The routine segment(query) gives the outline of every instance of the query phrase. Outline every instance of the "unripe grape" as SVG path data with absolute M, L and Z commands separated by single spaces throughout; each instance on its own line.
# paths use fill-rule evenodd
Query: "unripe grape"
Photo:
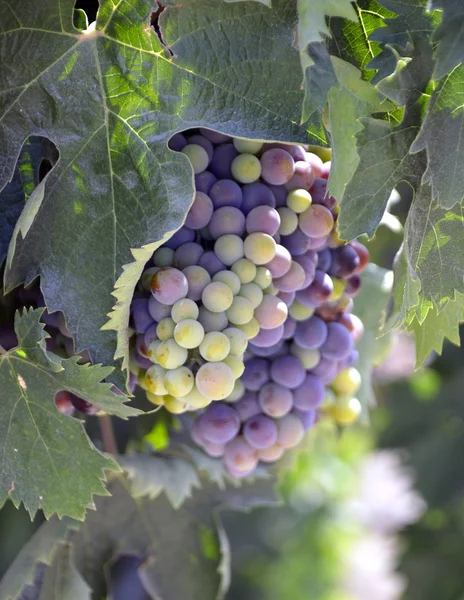
M 235 179 L 241 183 L 248 184 L 258 180 L 261 174 L 261 164 L 258 158 L 256 158 L 253 154 L 243 153 L 234 158 L 231 165 L 231 170 Z
M 177 398 L 183 397 L 192 390 L 194 383 L 194 377 L 192 371 L 185 366 L 167 371 L 164 377 L 164 384 L 166 389 L 169 394 Z
M 227 398 L 234 388 L 235 380 L 233 373 L 230 367 L 224 363 L 220 362 L 208 362 L 200 367 L 195 378 L 197 388 L 203 396 L 211 400 L 219 400 Z
M 175 369 L 183 365 L 187 358 L 188 354 L 187 350 L 179 345 L 173 338 L 161 342 L 157 350 L 156 357 L 158 364 L 167 369 Z

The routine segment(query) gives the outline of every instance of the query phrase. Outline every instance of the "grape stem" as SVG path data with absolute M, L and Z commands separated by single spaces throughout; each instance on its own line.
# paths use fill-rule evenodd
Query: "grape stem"
M 99 423 L 105 452 L 111 454 L 118 455 L 118 450 L 111 417 L 111 416 L 107 414 L 103 414 L 99 416 Z

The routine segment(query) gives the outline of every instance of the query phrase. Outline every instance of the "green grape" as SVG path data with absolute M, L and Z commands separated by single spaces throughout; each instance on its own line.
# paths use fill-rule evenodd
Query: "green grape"
M 231 270 L 237 275 L 241 283 L 244 284 L 252 282 L 256 276 L 257 272 L 257 268 L 255 264 L 251 261 L 245 258 L 242 258 L 237 261 L 231 266 Z
M 237 138 L 233 138 L 233 143 L 238 152 L 242 153 L 246 153 L 255 155 L 259 153 L 262 148 L 263 143 L 258 141 L 241 139 Z
M 221 331 L 226 328 L 228 324 L 228 320 L 227 316 L 225 312 L 215 313 L 210 311 L 203 306 L 201 306 L 200 309 L 198 321 L 200 322 L 204 329 L 206 333 L 217 331 Z
M 244 253 L 247 258 L 257 265 L 263 265 L 271 261 L 274 257 L 276 253 L 276 242 L 270 235 L 260 232 L 254 232 L 247 236 L 244 242 Z
M 157 267 L 161 268 L 172 267 L 174 260 L 174 250 L 168 247 L 162 246 L 155 251 L 153 255 L 153 264 Z
M 264 295 L 269 295 L 276 296 L 279 292 L 280 290 L 272 283 L 262 291 Z
M 231 305 L 234 297 L 231 289 L 227 284 L 220 282 L 212 282 L 206 286 L 202 293 L 202 303 L 210 312 L 225 312 Z
M 233 265 L 231 270 L 224 270 L 220 271 L 213 276 L 212 281 L 215 282 L 220 282 L 226 284 L 232 291 L 233 295 L 237 295 L 240 290 L 241 282 L 238 276 L 233 271 Z
M 232 234 L 226 234 L 217 239 L 214 245 L 214 251 L 218 259 L 225 265 L 230 266 L 244 256 L 244 247 L 243 240 L 238 235 Z
M 272 275 L 267 267 L 259 266 L 257 270 L 256 276 L 253 281 L 255 283 L 263 290 L 267 288 L 272 282 Z
M 204 408 L 210 404 L 211 404 L 211 400 L 205 397 L 200 393 L 195 384 L 189 393 L 182 397 L 182 399 L 186 404 L 189 411 L 195 411 Z
M 226 364 L 232 369 L 233 374 L 236 379 L 239 379 L 243 373 L 245 368 L 245 365 L 241 357 L 229 354 L 223 361 Z
M 179 299 L 172 307 L 171 312 L 171 317 L 175 323 L 188 319 L 197 320 L 199 313 L 199 309 L 197 303 L 192 300 L 187 298 Z
M 156 357 L 158 364 L 167 369 L 174 369 L 183 365 L 187 358 L 188 354 L 187 350 L 179 345 L 173 338 L 161 342 L 156 353 Z
M 252 305 L 250 301 L 240 296 L 236 296 L 233 300 L 232 304 L 226 312 L 227 317 L 229 322 L 235 325 L 242 325 L 248 323 L 252 319 L 254 314 L 254 310 Z
M 362 406 L 357 398 L 346 395 L 336 396 L 334 405 L 329 408 L 329 413 L 339 425 L 350 425 L 359 419 L 362 411 Z
M 253 339 L 260 331 L 260 327 L 259 323 L 254 316 L 248 323 L 242 324 L 237 324 L 236 327 L 244 332 L 248 339 L 249 340 Z
M 227 336 L 220 332 L 208 332 L 205 336 L 199 348 L 201 356 L 206 360 L 212 362 L 218 362 L 223 360 L 229 354 L 230 348 L 230 343 Z
M 194 377 L 192 371 L 184 366 L 171 370 L 167 371 L 164 377 L 164 384 L 166 389 L 169 394 L 177 398 L 183 397 L 192 390 L 194 383 Z
M 154 394 L 149 391 L 146 391 L 146 397 L 148 401 L 157 406 L 163 406 L 164 404 L 165 395 L 160 395 Z
M 188 144 L 180 151 L 188 157 L 192 165 L 193 170 L 194 174 L 198 174 L 206 169 L 209 163 L 209 158 L 206 150 L 202 147 L 196 144 Z
M 331 384 L 332 389 L 338 394 L 344 394 L 352 396 L 357 393 L 361 385 L 361 375 L 357 369 L 353 367 L 342 369 L 333 380 Z
M 147 356 L 152 362 L 156 362 L 156 355 L 159 347 L 162 342 L 161 340 L 157 339 L 156 339 L 151 342 L 147 348 Z
M 174 333 L 175 323 L 172 318 L 168 317 L 161 320 L 158 324 L 156 329 L 156 333 L 160 341 L 164 341 L 168 339 L 173 337 Z
M 166 395 L 164 398 L 164 406 L 170 413 L 175 414 L 182 414 L 188 410 L 188 406 L 184 399 L 185 398 L 176 398 L 171 395 Z
M 253 154 L 243 153 L 234 158 L 231 164 L 231 168 L 232 174 L 237 181 L 243 184 L 248 184 L 258 180 L 261 174 L 261 161 L 255 156 Z
M 347 284 L 346 280 L 341 279 L 332 276 L 333 290 L 327 300 L 327 301 L 332 302 L 338 301 L 342 296 L 345 290 Z
M 303 189 L 295 189 L 290 192 L 287 196 L 286 201 L 287 206 L 293 211 L 298 214 L 303 212 L 309 208 L 312 204 L 312 200 L 311 196 L 309 192 Z
M 231 403 L 236 402 L 241 399 L 244 395 L 246 390 L 245 391 L 245 387 L 243 383 L 240 379 L 236 379 L 232 392 L 228 395 L 225 401 Z
M 298 226 L 298 217 L 294 211 L 287 207 L 281 207 L 276 210 L 279 214 L 281 219 L 281 223 L 279 229 L 279 233 L 285 236 L 295 232 Z
M 166 373 L 165 369 L 158 365 L 154 364 L 146 371 L 145 376 L 145 381 L 146 389 L 153 394 L 159 395 L 163 395 L 168 394 L 164 384 L 164 378 Z
M 231 368 L 223 362 L 208 362 L 201 366 L 196 375 L 196 384 L 197 388 L 202 395 L 208 399 L 213 400 L 222 400 L 230 395 L 234 387 L 235 380 Z
M 263 291 L 256 283 L 250 282 L 252 283 L 243 284 L 241 287 L 240 293 L 239 295 L 248 299 L 254 309 L 262 302 L 263 298 Z
M 298 300 L 294 300 L 289 308 L 289 315 L 296 321 L 305 321 L 311 317 L 314 313 L 315 309 L 311 307 L 308 307 L 302 304 Z
M 235 327 L 229 327 L 224 329 L 222 333 L 228 337 L 230 344 L 230 355 L 238 357 L 243 355 L 247 348 L 248 344 L 248 339 L 245 333 L 241 330 Z
M 179 322 L 174 329 L 174 338 L 178 345 L 182 347 L 182 348 L 191 349 L 198 347 L 204 339 L 205 332 L 202 324 L 195 320 L 191 319 L 187 319 Z

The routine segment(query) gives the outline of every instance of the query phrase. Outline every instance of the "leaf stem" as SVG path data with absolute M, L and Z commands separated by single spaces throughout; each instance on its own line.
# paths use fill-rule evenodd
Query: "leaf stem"
M 112 454 L 118 454 L 117 445 L 112 422 L 111 416 L 105 413 L 99 416 L 99 420 L 100 428 L 102 436 L 103 444 L 105 452 Z

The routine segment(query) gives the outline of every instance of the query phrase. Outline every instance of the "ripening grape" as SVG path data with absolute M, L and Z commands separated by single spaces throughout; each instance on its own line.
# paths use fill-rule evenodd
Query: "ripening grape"
M 246 421 L 243 427 L 243 437 L 253 449 L 262 450 L 272 446 L 277 442 L 278 436 L 278 427 L 273 419 L 263 414 L 259 414 L 252 417 Z
M 294 172 L 295 165 L 292 156 L 285 150 L 278 148 L 274 148 L 264 152 L 261 158 L 261 176 L 266 182 L 275 185 L 281 185 L 290 180 Z
M 221 332 L 226 335 L 229 340 L 230 344 L 230 355 L 241 357 L 245 351 L 248 345 L 248 339 L 244 332 L 237 328 L 233 327 L 228 327 Z
M 292 257 L 289 251 L 283 246 L 279 244 L 276 244 L 276 252 L 274 257 L 271 261 L 266 264 L 266 266 L 270 271 L 273 277 L 276 278 L 282 277 L 284 275 L 290 270 L 292 262 Z
M 240 421 L 238 414 L 234 408 L 221 403 L 214 403 L 209 406 L 203 414 L 199 418 L 197 422 L 197 429 L 201 438 L 208 442 L 220 444 L 224 444 L 235 438 L 239 431 Z
M 211 277 L 206 269 L 200 266 L 189 266 L 182 270 L 188 282 L 188 287 L 187 298 L 196 301 L 201 300 L 201 295 L 204 289 L 211 281 Z
M 160 267 L 149 267 L 143 271 L 140 281 L 141 288 L 145 291 L 149 292 L 151 290 L 150 286 L 153 275 L 158 271 Z
M 211 400 L 219 400 L 227 398 L 233 390 L 235 381 L 231 368 L 223 362 L 208 362 L 200 367 L 196 375 L 195 382 L 200 393 L 207 398 Z
M 188 354 L 187 350 L 179 345 L 175 340 L 172 338 L 162 342 L 158 347 L 156 354 L 156 359 L 157 363 L 166 369 L 174 369 L 182 366 L 187 359 Z
M 256 275 L 253 281 L 255 283 L 263 290 L 267 288 L 272 282 L 272 275 L 270 271 L 267 267 L 261 266 L 256 269 Z
M 207 333 L 204 338 L 199 347 L 200 355 L 206 360 L 212 362 L 220 362 L 228 356 L 230 349 L 230 343 L 228 337 L 222 333 L 216 331 Z
M 282 235 L 287 236 L 293 233 L 297 230 L 298 226 L 298 217 L 296 213 L 292 210 L 286 206 L 277 209 L 278 214 L 279 212 L 280 220 L 279 233 Z
M 232 162 L 231 167 L 232 174 L 237 181 L 244 184 L 249 184 L 258 180 L 261 174 L 261 161 L 252 154 L 244 153 L 235 157 Z
M 256 467 L 258 460 L 258 455 L 256 449 L 252 448 L 241 436 L 239 436 L 229 442 L 225 447 L 223 460 L 230 473 L 239 475 L 242 473 L 248 473 Z
M 210 311 L 203 306 L 201 306 L 199 311 L 199 315 L 198 320 L 203 327 L 206 333 L 217 331 L 221 331 L 228 326 L 228 318 L 225 312 L 214 312 Z
M 153 362 L 157 361 L 156 360 L 156 355 L 159 347 L 162 342 L 157 338 L 153 340 L 152 340 L 148 346 L 147 347 L 147 357 Z
M 284 453 L 284 448 L 276 444 L 275 445 L 265 449 L 259 451 L 258 454 L 259 460 L 266 462 L 274 462 L 280 459 Z
M 193 319 L 186 319 L 179 322 L 175 327 L 173 335 L 175 340 L 182 348 L 191 349 L 198 347 L 204 339 L 205 333 L 203 325 L 199 322 Z
M 146 397 L 148 401 L 157 406 L 163 406 L 164 404 L 165 399 L 165 395 L 158 395 L 153 393 L 148 390 L 146 392 Z
M 241 325 L 236 325 L 237 328 L 244 332 L 248 340 L 254 339 L 259 332 L 260 326 L 256 318 L 253 317 L 248 323 Z
M 253 318 L 254 314 L 254 310 L 252 305 L 250 301 L 243 297 L 239 296 L 235 296 L 230 307 L 226 312 L 227 317 L 228 321 L 234 325 L 243 325 L 249 322 Z
M 200 229 L 208 225 L 213 214 L 213 203 L 211 199 L 207 194 L 197 191 L 193 203 L 188 212 L 185 223 L 186 226 L 194 230 Z
M 234 297 L 231 288 L 223 282 L 212 282 L 205 287 L 202 294 L 202 301 L 204 306 L 211 312 L 222 312 L 228 309 L 231 305 Z
M 187 140 L 188 144 L 195 144 L 199 145 L 205 149 L 208 155 L 209 160 L 211 161 L 214 151 L 213 143 L 201 134 L 197 134 L 188 137 Z
M 274 279 L 273 283 L 280 291 L 285 292 L 294 292 L 301 289 L 304 284 L 305 280 L 305 272 L 302 266 L 295 261 L 292 261 L 290 268 L 284 275 L 278 278 Z
M 253 358 L 247 361 L 242 379 L 243 382 L 247 390 L 255 391 L 259 391 L 264 384 L 268 382 L 270 378 L 268 361 L 260 358 Z
M 208 228 L 214 240 L 226 234 L 233 234 L 241 236 L 245 233 L 245 217 L 242 211 L 235 207 L 231 206 L 223 206 L 215 210 L 209 223 Z
M 303 439 L 305 430 L 301 421 L 296 415 L 291 413 L 284 416 L 276 421 L 278 431 L 277 442 L 278 445 L 285 448 L 291 448 L 299 444 Z
M 254 154 L 258 154 L 262 147 L 264 143 L 257 141 L 244 139 L 234 138 L 233 143 L 238 152 L 243 153 Z
M 164 377 L 164 384 L 166 389 L 169 394 L 177 398 L 183 397 L 192 390 L 194 383 L 194 377 L 192 371 L 184 366 L 167 371 Z
M 320 351 L 323 356 L 330 359 L 343 359 L 349 355 L 353 348 L 353 339 L 346 328 L 342 325 L 336 322 L 327 323 L 327 336 L 324 344 L 320 347 Z
M 208 155 L 208 154 L 204 148 L 196 144 L 188 144 L 182 148 L 181 152 L 187 156 L 193 168 L 194 174 L 197 174 L 203 171 L 207 168 L 210 161 Z
M 165 243 L 164 241 L 164 246 L 170 249 L 175 250 L 181 245 L 188 242 L 193 242 L 195 239 L 195 231 L 185 226 L 184 226 L 177 230 Z
M 295 341 L 300 346 L 307 349 L 316 349 L 321 347 L 326 341 L 328 333 L 328 327 L 324 320 L 319 317 L 314 315 L 309 319 L 298 324 L 295 335 Z
M 167 371 L 159 365 L 154 364 L 145 372 L 145 383 L 147 390 L 153 394 L 162 396 L 168 393 L 165 387 L 164 382 L 164 377 Z
M 183 298 L 175 303 L 172 307 L 171 312 L 171 318 L 176 324 L 183 320 L 190 319 L 197 320 L 199 313 L 199 309 L 197 304 L 192 300 L 187 298 Z
M 228 365 L 231 369 L 236 380 L 240 378 L 244 372 L 245 366 L 243 360 L 239 356 L 231 355 L 229 352 L 229 355 L 223 359 L 223 362 Z
M 321 205 L 313 204 L 307 210 L 300 214 L 298 221 L 301 229 L 308 237 L 321 238 L 329 234 L 333 227 L 334 222 L 332 214 L 328 209 Z
M 268 186 L 260 182 L 255 182 L 243 186 L 242 190 L 243 194 L 243 200 L 241 208 L 244 214 L 246 215 L 254 208 L 258 206 L 268 205 L 274 208 L 276 203 L 274 195 Z
M 215 182 L 212 186 L 209 193 L 211 199 L 215 207 L 219 208 L 223 206 L 233 206 L 237 208 L 241 208 L 243 197 L 242 189 L 235 181 L 228 179 L 222 179 Z
M 267 329 L 261 328 L 259 332 L 253 339 L 253 343 L 255 347 L 266 348 L 272 347 L 279 342 L 282 338 L 284 330 L 284 325 L 282 324 L 279 326 L 271 329 Z M 256 353 L 256 348 L 254 348 L 254 352 Z
M 251 261 L 246 258 L 241 258 L 233 263 L 231 267 L 232 272 L 237 275 L 241 283 L 245 284 L 249 283 L 253 281 L 257 274 L 257 268 L 255 264 Z
M 231 289 L 233 296 L 239 294 L 241 287 L 241 283 L 239 277 L 233 271 L 229 270 L 223 270 L 225 271 L 220 271 L 213 276 L 212 281 L 215 282 L 220 282 L 227 285 Z
M 316 270 L 316 265 L 314 261 L 306 254 L 304 255 L 294 256 L 294 261 L 300 265 L 303 269 L 305 273 L 305 279 L 301 289 L 305 289 L 314 281 Z M 317 262 L 317 253 L 316 255 L 316 264 Z
M 251 304 L 254 310 L 260 305 L 263 300 L 263 290 L 256 284 L 252 282 L 252 283 L 243 284 L 240 289 L 239 295 L 247 299 Z
M 297 300 L 308 307 L 317 307 L 327 301 L 333 291 L 333 283 L 331 277 L 326 273 L 316 268 L 314 279 L 310 286 L 297 292 Z
M 288 315 L 288 309 L 285 303 L 276 296 L 269 295 L 265 295 L 260 305 L 255 309 L 254 314 L 255 317 L 258 321 L 262 329 L 273 329 L 283 324 Z
M 188 291 L 188 282 L 186 277 L 180 270 L 170 267 L 160 269 L 153 277 L 151 281 L 151 288 L 154 298 L 164 305 L 172 305 L 178 300 L 185 297 Z
M 244 242 L 244 251 L 245 257 L 251 261 L 256 265 L 263 265 L 271 261 L 274 257 L 276 253 L 276 242 L 271 236 L 265 233 L 255 232 L 247 236 Z
M 246 218 L 246 231 L 249 233 L 260 232 L 265 233 L 273 237 L 279 230 L 281 222 L 280 216 L 276 209 L 270 206 L 265 206 L 261 205 L 254 208 L 249 212 Z
M 260 405 L 264 413 L 272 417 L 277 418 L 281 417 L 289 413 L 293 405 L 293 394 L 289 389 L 276 383 L 272 382 L 273 383 L 266 383 L 259 392 L 258 399 Z
M 230 266 L 244 256 L 244 245 L 243 241 L 239 236 L 232 234 L 226 234 L 217 239 L 214 245 L 214 251 L 218 259 L 225 265 Z
M 309 190 L 313 185 L 315 178 L 314 173 L 310 165 L 304 161 L 298 160 L 295 164 L 295 168 L 294 173 L 290 180 L 285 184 L 285 189 L 289 191 L 297 189 L 302 189 Z
M 204 253 L 204 249 L 201 245 L 194 242 L 188 242 L 178 247 L 175 251 L 174 257 L 174 261 L 173 265 L 180 270 L 182 270 L 189 266 L 196 265 L 199 261 L 201 257 Z
M 227 142 L 231 139 L 228 135 L 212 130 L 205 128 L 200 128 L 200 133 L 214 144 L 222 144 Z
M 167 317 L 159 322 L 156 331 L 157 336 L 159 340 L 164 341 L 174 336 L 174 329 L 176 324 L 171 317 Z
M 212 173 L 208 171 L 203 171 L 195 176 L 195 189 L 199 192 L 206 193 L 204 194 L 210 195 L 210 191 L 212 187 L 216 181 L 216 177 Z

